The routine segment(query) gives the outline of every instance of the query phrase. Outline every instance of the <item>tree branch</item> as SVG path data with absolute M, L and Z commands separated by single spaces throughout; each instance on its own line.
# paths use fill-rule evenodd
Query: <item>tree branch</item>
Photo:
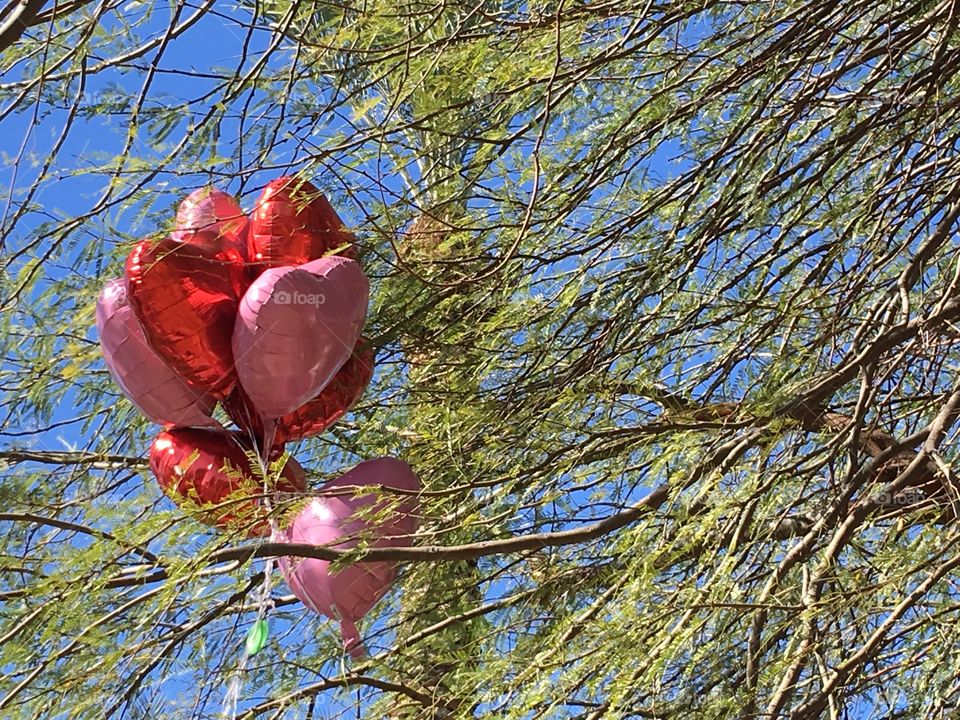
M 47 0 L 27 0 L 8 5 L 2 12 L 3 21 L 0 25 L 0 52 L 4 51 L 17 42 L 26 30 L 33 24 Z

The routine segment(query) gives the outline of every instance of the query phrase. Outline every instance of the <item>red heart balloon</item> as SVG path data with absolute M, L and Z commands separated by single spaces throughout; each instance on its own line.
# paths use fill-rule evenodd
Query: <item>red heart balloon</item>
M 343 223 L 324 195 L 312 183 L 291 177 L 281 177 L 269 183 L 262 192 L 252 212 L 248 235 L 248 257 L 258 270 L 289 265 L 298 265 L 320 258 L 338 247 L 347 246 L 338 254 L 356 260 L 353 235 L 344 228 Z
M 375 354 L 374 350 L 366 345 L 366 340 L 362 337 L 351 356 L 317 397 L 277 420 L 274 442 L 280 444 L 317 435 L 335 423 L 358 401 L 372 378 Z M 258 439 L 263 437 L 263 426 L 251 402 L 238 383 L 231 395 L 221 403 L 233 422 Z
M 209 231 L 218 235 L 224 247 L 234 247 L 244 258 L 247 250 L 247 233 L 249 220 L 234 197 L 218 189 L 211 187 L 202 187 L 189 194 L 180 204 L 176 214 L 176 228 L 170 233 L 173 239 L 179 241 L 190 241 L 191 236 L 198 231 Z
M 278 429 L 281 441 L 285 442 L 297 440 L 317 435 L 335 423 L 359 400 L 372 378 L 374 365 L 374 351 L 368 347 L 359 350 L 355 349 L 354 353 L 317 397 L 287 415 L 282 417 Z
M 262 483 L 252 471 L 245 451 L 250 449 L 250 443 L 241 433 L 199 428 L 174 428 L 160 433 L 150 447 L 150 466 L 161 488 L 182 509 L 205 523 L 227 529 L 245 531 L 251 536 L 260 536 L 269 533 L 266 509 L 259 503 L 263 493 Z M 280 477 L 270 490 L 276 493 L 305 493 L 307 488 L 304 471 L 292 456 L 283 469 Z
M 182 242 L 168 238 L 158 241 L 144 240 L 136 245 L 125 262 L 128 295 L 149 344 L 175 372 L 188 382 L 218 398 L 227 396 L 237 381 L 232 352 L 232 335 L 238 304 L 248 284 L 243 259 L 235 248 L 223 247 L 215 232 L 195 232 Z

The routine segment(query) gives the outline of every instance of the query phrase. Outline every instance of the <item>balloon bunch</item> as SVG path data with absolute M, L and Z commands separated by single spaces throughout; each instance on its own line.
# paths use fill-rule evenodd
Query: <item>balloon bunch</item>
M 307 493 L 305 472 L 292 456 L 271 474 L 267 467 L 282 457 L 285 443 L 316 435 L 334 423 L 358 400 L 372 377 L 374 357 L 361 336 L 370 287 L 357 259 L 353 239 L 325 197 L 312 184 L 284 176 L 267 184 L 248 217 L 233 197 L 216 189 L 197 190 L 181 203 L 171 235 L 139 242 L 126 259 L 125 278 L 108 281 L 97 303 L 97 327 L 107 368 L 124 393 L 148 418 L 165 426 L 150 448 L 150 466 L 164 493 L 200 521 L 257 536 L 265 535 L 344 548 L 353 547 L 361 532 L 376 545 L 408 545 L 416 528 L 414 494 L 391 506 L 358 491 L 359 486 L 378 485 L 406 491 L 419 490 L 419 481 L 406 464 L 387 458 L 365 462 L 326 486 L 320 496 L 306 496 L 282 529 L 269 513 L 279 496 Z M 279 565 L 292 590 L 308 607 L 340 620 L 348 650 L 362 654 L 354 623 L 386 592 L 396 570 L 392 565 L 360 562 L 332 574 L 324 561 L 282 558 Z M 218 401 L 238 429 L 227 430 L 211 416 Z M 372 504 L 381 517 L 370 520 L 354 516 Z

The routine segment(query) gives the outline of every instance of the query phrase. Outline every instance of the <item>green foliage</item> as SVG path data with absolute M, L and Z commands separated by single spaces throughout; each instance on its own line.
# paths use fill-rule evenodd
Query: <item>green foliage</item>
M 956 14 L 950 3 L 599 3 L 243 2 L 238 4 L 60 3 L 27 15 L 25 32 L 13 43 L 0 33 L 0 113 L 5 201 L 0 228 L 0 411 L 0 716 L 6 718 L 219 717 L 230 681 L 242 681 L 240 717 L 559 718 L 948 717 L 957 703 L 956 497 L 958 215 Z M 236 193 L 248 209 L 264 182 L 287 172 L 313 178 L 356 234 L 373 293 L 366 332 L 378 349 L 376 379 L 352 412 L 323 436 L 290 446 L 316 488 L 362 459 L 391 454 L 407 460 L 424 480 L 418 545 L 432 551 L 400 566 L 397 585 L 362 624 L 370 660 L 345 661 L 335 626 L 304 609 L 274 572 L 269 641 L 241 670 L 244 641 L 256 621 L 265 561 L 229 553 L 257 541 L 205 527 L 166 500 L 142 459 L 155 432 L 110 381 L 93 330 L 95 297 L 140 237 L 168 231 L 178 200 L 209 182 Z M 302 507 L 300 500 L 274 509 L 281 524 Z

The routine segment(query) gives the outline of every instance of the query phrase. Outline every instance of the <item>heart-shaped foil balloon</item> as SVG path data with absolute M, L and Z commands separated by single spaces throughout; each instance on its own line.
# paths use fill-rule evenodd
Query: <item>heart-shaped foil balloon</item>
M 233 351 L 238 376 L 244 391 L 260 417 L 275 420 L 291 412 L 318 395 L 350 357 L 357 342 L 365 319 L 369 288 L 368 281 L 355 261 L 340 257 L 326 257 L 295 267 L 272 268 L 266 271 L 252 283 L 240 304 L 233 336 Z
M 338 248 L 344 248 L 338 253 L 344 257 L 355 258 L 354 237 L 344 226 L 341 220 L 324 195 L 312 183 L 292 177 L 281 177 L 269 183 L 262 192 L 251 214 L 248 242 L 248 259 L 261 269 L 300 264 L 318 259 Z
M 234 248 L 245 260 L 247 249 L 247 235 L 249 220 L 234 197 L 220 190 L 208 186 L 194 191 L 181 202 L 176 215 L 176 227 L 170 236 L 178 242 L 188 242 L 197 231 L 212 232 L 220 238 L 223 247 Z
M 247 535 L 258 536 L 268 533 L 267 510 L 262 500 L 264 493 L 263 482 L 251 469 L 250 462 L 245 452 L 252 446 L 241 433 L 195 428 L 175 428 L 160 433 L 150 447 L 150 468 L 164 492 L 182 509 L 202 522 Z M 306 479 L 302 467 L 291 456 L 270 489 L 273 504 L 306 491 Z
M 226 397 L 236 383 L 231 341 L 239 300 L 246 288 L 246 273 L 243 259 L 234 248 L 223 247 L 216 233 L 205 231 L 191 234 L 179 242 L 169 237 L 159 241 L 143 240 L 135 246 L 126 261 L 127 293 L 149 344 L 172 369 L 191 384 L 218 398 Z
M 378 458 L 363 462 L 339 478 L 326 484 L 317 496 L 303 503 L 298 514 L 287 513 L 288 523 L 273 532 L 272 541 L 283 543 L 300 543 L 344 549 L 356 548 L 360 541 L 374 548 L 410 547 L 419 522 L 417 494 L 421 487 L 419 479 L 407 464 L 394 458 Z M 396 574 L 396 564 L 384 561 L 351 563 L 333 572 L 326 560 L 281 556 L 278 562 L 283 575 L 293 593 L 308 607 L 328 617 L 339 620 L 345 648 L 356 658 L 365 653 L 356 624 L 387 591 Z M 385 492 L 371 493 L 363 490 L 377 486 L 405 491 L 406 495 Z
M 189 385 L 176 374 L 148 344 L 133 309 L 128 301 L 125 280 L 113 279 L 104 286 L 96 306 L 96 324 L 105 361 L 111 374 L 126 396 L 151 420 L 166 425 L 205 426 L 218 424 L 210 417 L 216 402 L 210 395 Z
M 358 401 L 372 378 L 374 365 L 374 352 L 372 348 L 366 347 L 362 338 L 351 356 L 319 394 L 295 410 L 276 420 L 274 443 L 281 444 L 317 435 L 335 423 Z M 231 419 L 237 426 L 262 441 L 264 432 L 263 425 L 252 403 L 239 383 L 229 397 L 221 403 Z

